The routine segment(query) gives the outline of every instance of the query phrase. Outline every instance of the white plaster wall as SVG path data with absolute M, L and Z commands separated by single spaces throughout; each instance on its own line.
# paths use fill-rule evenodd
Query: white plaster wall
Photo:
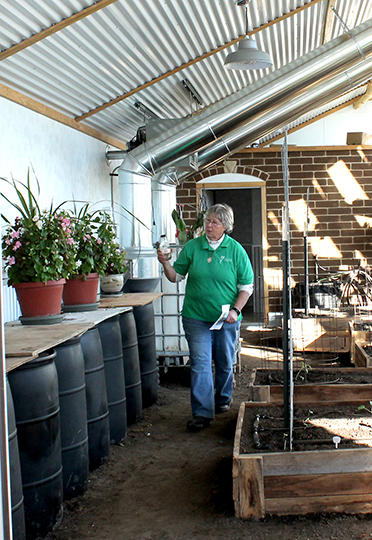
M 298 146 L 313 146 L 346 145 L 347 135 L 348 132 L 363 132 L 372 135 L 372 102 L 370 101 L 358 109 L 354 109 L 352 105 L 332 114 L 309 125 L 293 133 L 288 135 L 288 144 L 294 144 Z M 274 144 L 281 144 L 284 139 L 276 140 Z
M 114 162 L 113 166 L 107 164 L 105 157 L 106 143 L 95 139 L 3 98 L 0 98 L 0 177 L 13 178 L 26 182 L 28 168 L 33 167 L 41 187 L 40 203 L 43 208 L 49 205 L 52 198 L 55 205 L 65 200 L 70 199 L 81 200 L 93 202 L 103 201 L 99 207 L 109 208 L 111 195 L 109 174 L 113 167 L 120 163 Z M 0 185 L 2 190 L 11 193 L 3 181 Z M 2 200 L 1 205 L 2 210 L 8 210 L 7 206 Z

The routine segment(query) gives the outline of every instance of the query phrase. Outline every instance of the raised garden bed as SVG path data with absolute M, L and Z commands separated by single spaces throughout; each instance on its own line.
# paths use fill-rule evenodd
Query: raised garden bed
M 363 403 L 372 399 L 372 368 L 366 369 L 347 368 L 331 369 L 326 368 L 321 370 L 312 369 L 306 373 L 300 370 L 294 372 L 294 402 L 298 404 L 314 402 L 333 403 Z M 256 402 L 264 402 L 282 404 L 283 400 L 282 371 L 253 369 L 248 388 L 248 400 Z
M 243 402 L 240 407 L 235 436 L 233 458 L 233 495 L 236 518 L 262 518 L 266 515 L 293 515 L 313 513 L 372 513 L 372 449 L 367 445 L 372 444 L 372 415 L 358 409 L 353 402 L 348 411 L 349 419 L 356 420 L 358 441 L 353 440 L 344 445 L 344 440 L 350 438 L 343 436 L 337 448 L 332 439 L 337 432 L 333 427 L 336 423 L 333 418 L 320 433 L 316 431 L 317 441 L 313 442 L 321 449 L 311 450 L 301 450 L 285 451 L 272 449 L 272 441 L 263 443 L 264 447 L 254 449 L 253 426 L 257 414 L 273 417 L 281 415 L 282 407 L 265 403 L 253 403 Z M 311 404 L 305 410 L 308 417 L 313 406 L 315 415 L 318 404 Z M 310 443 L 304 442 L 305 448 L 311 448 Z M 296 430 L 296 439 L 302 439 Z M 295 419 L 300 416 L 295 410 Z M 340 408 L 334 404 L 331 409 Z M 320 436 L 322 443 L 318 445 Z M 307 422 L 306 418 L 300 421 Z
M 354 365 L 357 367 L 372 367 L 372 347 L 370 342 L 356 342 L 354 349 Z

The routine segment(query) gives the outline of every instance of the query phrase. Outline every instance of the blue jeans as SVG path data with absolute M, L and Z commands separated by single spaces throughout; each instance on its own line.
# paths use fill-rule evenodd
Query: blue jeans
M 215 403 L 221 405 L 229 403 L 232 397 L 233 385 L 233 366 L 236 343 L 240 326 L 240 320 L 233 324 L 224 323 L 220 330 L 210 330 L 211 322 L 206 322 L 191 318 L 183 317 L 183 325 L 189 348 L 191 372 L 191 405 L 193 417 L 200 416 L 213 419 Z M 212 366 L 212 358 L 215 366 L 215 388 L 214 386 Z

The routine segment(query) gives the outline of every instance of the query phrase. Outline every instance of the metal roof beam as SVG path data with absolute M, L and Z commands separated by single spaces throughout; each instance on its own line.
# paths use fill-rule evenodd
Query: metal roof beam
M 224 44 L 175 68 L 119 96 L 82 115 L 75 118 L 77 122 L 81 121 L 107 108 L 112 106 L 125 99 L 183 70 L 239 42 L 245 38 L 247 34 L 244 34 Z M 288 18 L 293 16 L 323 0 L 310 0 L 308 3 L 277 18 L 256 28 L 249 33 L 249 35 L 253 35 Z
M 0 52 L 0 61 L 5 59 L 21 51 L 53 34 L 98 11 L 117 1 L 118 0 L 98 0 L 97 2 L 70 16 L 37 33 L 10 47 Z

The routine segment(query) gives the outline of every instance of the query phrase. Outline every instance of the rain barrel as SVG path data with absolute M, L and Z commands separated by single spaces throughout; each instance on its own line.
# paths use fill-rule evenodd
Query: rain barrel
M 145 408 L 153 405 L 156 401 L 158 395 L 159 373 L 156 350 L 155 322 L 153 302 L 142 306 L 134 307 L 133 310 L 136 326 L 140 367 L 142 395 L 142 407 Z
M 84 356 L 85 374 L 88 437 L 89 459 L 89 468 L 93 470 L 100 466 L 103 462 L 107 460 L 109 455 L 110 440 L 108 402 L 107 397 L 103 355 L 102 347 L 99 332 L 97 327 L 93 327 L 83 334 L 81 338 L 81 344 Z
M 121 332 L 125 383 L 127 412 L 127 422 L 128 426 L 137 422 L 142 418 L 142 398 L 141 379 L 138 348 L 137 334 L 135 321 L 132 307 L 129 310 L 120 314 L 119 319 Z
M 58 380 L 55 362 L 56 352 L 50 349 L 33 360 L 9 372 L 8 377 L 14 404 L 23 489 L 26 532 L 28 538 L 35 538 L 44 536 L 55 526 L 61 522 L 63 513 L 63 494 L 60 419 L 60 411 L 58 391 Z
M 13 540 L 23 540 L 26 538 L 24 508 L 24 502 L 18 444 L 17 431 L 15 417 L 14 406 L 9 382 L 7 377 L 6 381 L 7 393 L 8 434 L 9 455 L 10 473 L 11 510 Z
M 86 402 L 85 387 L 84 359 L 80 337 L 76 337 L 56 346 L 56 357 L 55 361 L 58 374 L 60 407 L 61 411 L 61 439 L 63 474 L 64 499 L 68 500 L 82 494 L 86 491 L 88 483 L 89 463 Z
M 103 355 L 105 373 L 109 416 L 110 440 L 111 444 L 116 444 L 125 439 L 127 432 L 127 412 L 124 369 L 123 358 L 122 339 L 118 314 L 98 324 L 98 328 L 101 340 Z

